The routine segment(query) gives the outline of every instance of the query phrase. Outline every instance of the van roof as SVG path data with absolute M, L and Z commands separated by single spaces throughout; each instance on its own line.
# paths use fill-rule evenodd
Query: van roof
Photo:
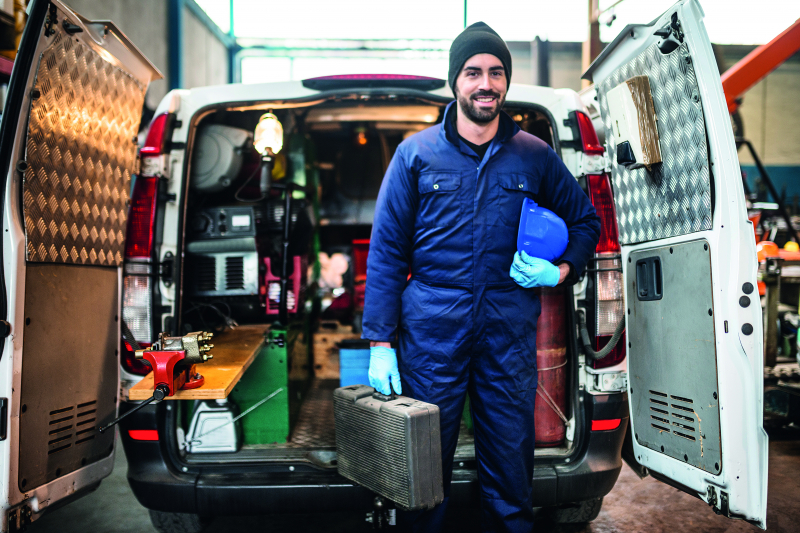
M 295 106 L 289 101 L 304 100 L 311 104 L 315 103 L 313 97 L 348 92 L 356 92 L 368 94 L 385 94 L 390 87 L 384 89 L 368 88 L 341 89 L 334 91 L 319 91 L 304 87 L 302 81 L 290 81 L 254 84 L 231 84 L 201 87 L 185 90 L 181 89 L 169 92 L 159 105 L 156 113 L 175 111 L 176 103 L 172 101 L 176 95 L 186 104 L 194 110 L 214 105 L 228 103 L 232 105 L 245 106 L 249 103 L 274 101 L 273 109 L 283 107 L 282 103 L 287 106 Z M 562 90 L 545 87 L 511 83 L 506 101 L 515 102 L 534 103 L 548 107 L 557 101 Z M 426 91 L 398 87 L 393 93 L 424 96 L 428 95 L 445 103 L 453 98 L 453 94 L 448 85 L 438 89 Z

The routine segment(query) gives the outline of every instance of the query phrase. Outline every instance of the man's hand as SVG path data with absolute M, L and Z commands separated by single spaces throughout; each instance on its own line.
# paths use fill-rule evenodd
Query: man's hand
M 370 341 L 370 348 L 377 347 L 382 347 L 391 348 L 391 344 L 392 343 L 388 342 Z
M 370 385 L 382 394 L 387 395 L 391 394 L 390 382 L 396 393 L 401 394 L 402 390 L 395 349 L 391 349 L 391 344 L 387 342 L 378 342 L 370 341 L 370 352 L 369 377 Z
M 569 265 L 564 269 L 557 267 L 548 261 L 530 256 L 523 251 L 516 253 L 510 271 L 510 276 L 521 286 L 525 288 L 544 287 L 554 287 L 559 283 L 565 279 L 569 272 Z
M 563 283 L 570 273 L 571 267 L 569 263 L 562 263 L 558 265 L 560 273 L 558 284 Z

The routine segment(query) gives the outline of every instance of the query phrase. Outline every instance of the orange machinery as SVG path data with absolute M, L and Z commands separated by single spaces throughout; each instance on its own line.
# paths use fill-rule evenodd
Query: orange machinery
M 740 105 L 742 95 L 800 49 L 800 18 L 788 28 L 768 43 L 758 47 L 728 70 L 720 77 L 729 112 L 733 115 Z M 767 173 L 750 142 L 744 139 L 737 139 L 737 148 L 743 145 L 747 147 L 751 153 L 760 173 L 774 200 L 778 203 L 779 211 L 795 241 L 800 242 L 784 206 Z M 756 241 L 759 241 L 757 229 L 761 213 L 755 216 L 751 215 L 756 233 Z
M 790 57 L 800 49 L 800 19 L 771 41 L 757 48 L 720 76 L 729 111 L 732 115 L 739 106 L 739 101 L 743 94 Z

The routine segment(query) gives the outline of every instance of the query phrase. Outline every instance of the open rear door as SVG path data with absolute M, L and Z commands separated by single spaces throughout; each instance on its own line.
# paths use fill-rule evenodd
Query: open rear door
M 2 531 L 21 529 L 44 509 L 64 499 L 77 497 L 96 486 L 113 467 L 114 431 L 99 435 L 96 427 L 113 419 L 117 410 L 119 369 L 118 358 L 121 263 L 123 258 L 130 183 L 137 164 L 136 139 L 147 85 L 161 75 L 111 22 L 88 22 L 58 1 L 34 0 L 12 73 L 0 133 L 0 175 L 4 176 L 2 211 L 3 229 L 3 276 L 0 317 L 10 324 L 10 336 L 5 338 L 0 359 L 0 399 L 3 409 L 0 436 L 0 495 L 4 513 Z
M 747 218 L 736 149 L 714 55 L 702 21 L 704 14 L 697 0 L 683 0 L 650 24 L 629 26 L 604 51 L 584 75 L 596 85 L 612 173 L 624 273 L 631 418 L 635 458 L 657 478 L 698 497 L 726 516 L 744 519 L 766 528 L 767 436 L 762 427 L 763 370 L 761 309 L 756 288 L 757 262 L 752 227 Z

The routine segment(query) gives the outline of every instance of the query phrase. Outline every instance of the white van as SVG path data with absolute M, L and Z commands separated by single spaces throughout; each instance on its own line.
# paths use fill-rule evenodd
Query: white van
M 337 76 L 287 83 L 224 86 L 172 91 L 160 103 L 137 161 L 136 134 L 147 84 L 161 75 L 111 22 L 89 22 L 58 1 L 34 0 L 11 78 L 0 134 L 0 173 L 7 176 L 2 198 L 3 262 L 0 314 L 5 335 L 0 362 L 0 499 L 5 514 L 0 531 L 17 531 L 52 507 L 92 491 L 112 471 L 114 435 L 96 430 L 135 406 L 127 394 L 147 371 L 121 336 L 125 329 L 143 346 L 154 342 L 161 331 L 174 335 L 218 327 L 235 335 L 237 324 L 261 324 L 278 363 L 266 376 L 283 383 L 285 437 L 277 442 L 248 441 L 247 430 L 230 452 L 199 452 L 186 443 L 199 404 L 175 399 L 147 405 L 120 424 L 132 488 L 160 531 L 201 531 L 211 517 L 228 514 L 372 509 L 373 494 L 337 475 L 330 393 L 339 382 L 325 379 L 312 338 L 324 311 L 314 305 L 316 288 L 296 282 L 289 323 L 274 325 L 274 289 L 276 248 L 284 215 L 292 216 L 296 279 L 304 263 L 315 264 L 318 250 L 340 251 L 369 236 L 377 188 L 393 151 L 404 137 L 438 122 L 452 95 L 443 80 L 406 76 Z M 521 127 L 548 142 L 586 189 L 604 224 L 595 259 L 572 293 L 556 298 L 566 330 L 558 439 L 536 449 L 534 501 L 560 523 L 592 520 L 616 481 L 624 457 L 641 475 L 649 474 L 707 502 L 715 512 L 766 527 L 767 437 L 762 427 L 762 331 L 752 227 L 747 219 L 734 139 L 699 2 L 681 0 L 651 24 L 628 26 L 604 51 L 585 75 L 594 81 L 607 143 L 602 147 L 576 92 L 511 84 L 505 109 Z M 251 143 L 253 129 L 266 111 L 283 123 L 285 149 L 273 175 L 298 186 L 294 210 L 284 213 L 279 194 L 259 198 L 256 174 L 260 160 Z M 474 448 L 467 427 L 457 447 L 451 505 L 471 504 L 476 483 Z M 584 343 L 598 351 L 624 320 L 625 334 L 607 357 L 594 361 Z M 256 228 L 246 241 L 230 242 L 234 214 Z M 357 303 L 337 319 L 358 334 Z M 196 245 L 208 228 L 226 243 L 220 248 Z M 218 163 L 237 172 L 200 176 Z M 207 258 L 228 249 L 221 271 Z

